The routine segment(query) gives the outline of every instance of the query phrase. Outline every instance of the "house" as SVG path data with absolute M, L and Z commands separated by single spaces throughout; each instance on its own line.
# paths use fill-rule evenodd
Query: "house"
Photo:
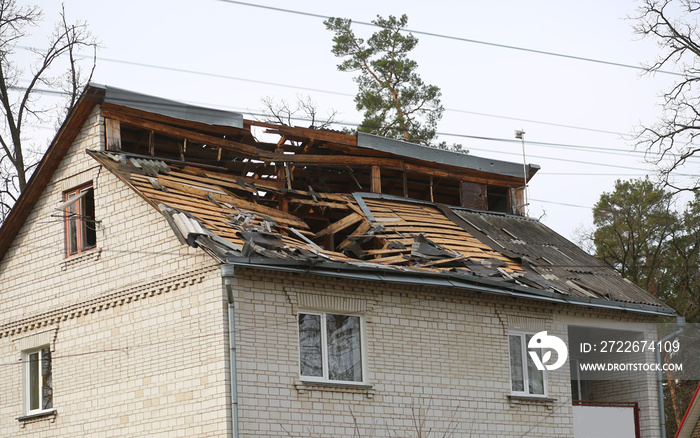
M 700 437 L 700 384 L 699 384 L 692 397 L 689 405 L 676 433 L 675 438 L 696 438 Z
M 68 116 L 0 233 L 0 436 L 188 436 L 415 436 L 417 429 L 442 437 L 585 437 L 586 427 L 606 425 L 600 418 L 613 418 L 630 436 L 659 437 L 659 407 L 654 379 L 582 380 L 574 365 L 540 372 L 527 345 L 544 331 L 565 341 L 602 338 L 621 324 L 645 334 L 646 324 L 675 311 L 627 281 L 540 222 L 524 216 L 524 186 L 539 167 L 474 157 L 373 136 L 277 125 L 244 119 L 240 114 L 189 105 L 104 86 L 89 85 Z M 572 346 L 567 364 L 584 359 Z

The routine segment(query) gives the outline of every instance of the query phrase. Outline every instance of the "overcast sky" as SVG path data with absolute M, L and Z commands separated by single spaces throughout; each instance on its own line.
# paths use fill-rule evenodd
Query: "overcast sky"
M 417 62 L 424 82 L 440 86 L 446 111 L 438 127 L 440 140 L 461 144 L 474 155 L 522 163 L 521 144 L 513 139 L 516 128 L 525 131 L 527 161 L 542 166 L 530 184 L 530 214 L 570 239 L 578 226 L 592 227 L 590 210 L 603 191 L 611 191 L 615 180 L 654 175 L 654 170 L 633 147 L 634 142 L 624 139 L 641 124 L 653 122 L 658 115 L 659 95 L 675 81 L 673 75 L 642 75 L 636 69 L 537 53 L 548 52 L 636 66 L 653 60 L 658 52 L 654 42 L 635 37 L 628 16 L 635 15 L 636 2 L 601 0 L 582 2 L 505 0 L 501 1 L 357 1 L 350 2 L 249 0 L 258 5 L 368 22 L 377 16 L 408 14 L 410 30 L 475 41 L 472 42 L 417 33 L 420 43 L 411 55 Z M 251 113 L 260 112 L 264 96 L 295 101 L 297 95 L 310 96 L 322 114 L 331 109 L 339 112 L 339 120 L 356 124 L 362 120 L 352 101 L 357 89 L 351 74 L 336 70 L 339 60 L 331 54 L 332 34 L 325 30 L 322 18 L 219 0 L 151 0 L 108 2 L 90 0 L 66 0 L 65 7 L 70 20 L 85 19 L 102 45 L 93 80 L 99 83 L 195 104 Z M 49 32 L 58 16 L 58 2 L 44 2 L 45 20 L 36 33 Z M 357 25 L 355 33 L 367 36 L 375 29 Z M 494 45 L 515 46 L 528 50 L 517 50 Z M 696 163 L 690 171 L 698 173 Z

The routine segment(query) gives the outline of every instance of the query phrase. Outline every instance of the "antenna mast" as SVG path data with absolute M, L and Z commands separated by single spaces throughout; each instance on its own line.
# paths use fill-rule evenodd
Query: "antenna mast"
M 523 163 L 523 197 L 522 212 L 524 216 L 528 216 L 527 209 L 528 204 L 528 199 L 527 188 L 528 190 L 527 181 L 527 168 L 525 150 L 525 139 L 524 141 L 525 131 L 523 130 L 515 130 L 515 138 L 520 139 L 522 143 Z

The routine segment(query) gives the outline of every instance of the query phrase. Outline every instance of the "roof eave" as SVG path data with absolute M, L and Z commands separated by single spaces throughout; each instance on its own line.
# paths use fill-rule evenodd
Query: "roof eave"
M 357 132 L 357 147 L 379 151 L 403 157 L 407 157 L 428 163 L 458 167 L 467 170 L 522 179 L 524 175 L 523 164 L 498 160 L 435 148 L 361 132 Z M 541 169 L 538 164 L 527 164 L 527 182 Z
M 313 274 L 327 276 L 348 278 L 356 280 L 381 281 L 414 285 L 448 287 L 510 297 L 565 304 L 601 309 L 619 310 L 648 315 L 672 317 L 676 314 L 672 308 L 617 301 L 569 296 L 554 292 L 541 290 L 519 285 L 505 285 L 499 282 L 464 274 L 451 273 L 421 272 L 408 269 L 381 265 L 376 266 L 360 262 L 353 264 L 328 260 L 322 261 L 309 261 L 240 257 L 227 257 L 226 263 L 238 266 L 280 271 Z

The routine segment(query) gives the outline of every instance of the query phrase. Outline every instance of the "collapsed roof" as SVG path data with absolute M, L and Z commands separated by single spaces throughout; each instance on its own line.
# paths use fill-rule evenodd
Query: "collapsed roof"
M 244 119 L 239 114 L 196 107 L 107 87 L 91 86 L 85 94 L 97 95 L 106 129 L 105 150 L 88 151 L 89 155 L 113 173 L 162 214 L 182 243 L 200 248 L 223 263 L 377 280 L 463 288 L 526 298 L 665 315 L 675 313 L 668 306 L 627 281 L 540 222 L 523 216 L 523 187 L 540 167 L 520 164 L 491 160 L 363 134 L 351 135 L 341 132 L 286 126 Z

